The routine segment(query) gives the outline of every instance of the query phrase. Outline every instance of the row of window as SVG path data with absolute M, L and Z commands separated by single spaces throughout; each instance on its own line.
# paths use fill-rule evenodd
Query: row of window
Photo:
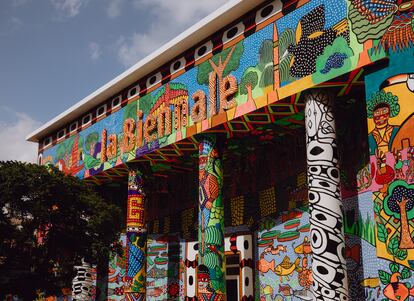
M 56 142 L 64 139 L 67 135 L 83 129 L 91 124 L 95 115 L 96 119 L 105 115 L 120 106 L 122 102 L 122 95 L 125 95 L 128 100 L 132 99 L 140 94 L 144 94 L 148 90 L 162 82 L 163 79 L 169 78 L 176 73 L 184 69 L 188 66 L 193 66 L 194 62 L 199 60 L 211 53 L 216 49 L 221 49 L 223 45 L 242 35 L 247 31 L 262 23 L 274 15 L 282 9 L 282 5 L 280 1 L 274 1 L 255 12 L 255 15 L 248 15 L 242 18 L 243 21 L 240 21 L 223 32 L 221 41 L 215 42 L 211 39 L 203 43 L 200 47 L 196 47 L 192 56 L 184 56 L 172 62 L 166 72 L 158 72 L 150 77 L 143 83 L 138 82 L 122 93 L 108 102 L 100 106 L 95 110 L 86 114 L 82 119 L 75 121 L 68 126 L 62 129 L 56 133 Z M 42 147 L 48 147 L 53 143 L 53 135 L 43 140 Z M 146 86 L 141 92 L 140 86 Z

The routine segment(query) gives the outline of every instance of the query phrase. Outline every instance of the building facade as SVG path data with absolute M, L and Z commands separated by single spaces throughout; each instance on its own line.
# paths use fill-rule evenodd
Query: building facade
M 39 163 L 57 165 L 61 170 L 112 191 L 113 198 L 124 198 L 126 215 L 125 232 L 120 238 L 125 250 L 123 257 L 110 258 L 107 281 L 98 288 L 93 276 L 93 268 L 85 264 L 79 267 L 72 291 L 74 300 L 93 300 L 93 290 L 103 290 L 109 300 L 414 300 L 414 0 L 286 0 L 266 1 L 238 0 L 229 3 L 30 135 L 27 139 L 39 143 Z

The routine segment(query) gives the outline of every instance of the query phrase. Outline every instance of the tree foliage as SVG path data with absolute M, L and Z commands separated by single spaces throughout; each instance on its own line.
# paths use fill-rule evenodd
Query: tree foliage
M 197 80 L 199 84 L 209 85 L 209 74 L 214 71 L 211 65 L 212 63 L 216 66 L 223 67 L 223 73 L 219 75 L 223 77 L 228 75 L 231 71 L 235 71 L 239 66 L 240 60 L 242 55 L 244 51 L 244 47 L 243 42 L 240 42 L 234 46 L 234 50 L 231 54 L 230 53 L 232 51 L 232 47 L 226 49 L 219 53 L 215 55 L 210 59 L 206 61 L 199 65 L 198 70 L 197 76 Z M 223 66 L 221 66 L 226 60 L 227 58 L 228 62 Z M 228 57 L 229 53 L 231 57 Z
M 247 94 L 248 92 L 248 86 L 250 89 L 254 89 L 258 83 L 259 77 L 258 79 L 258 74 L 255 68 L 249 68 L 245 73 L 242 78 L 241 82 L 240 91 L 241 94 Z
M 55 168 L 17 162 L 0 162 L 0 238 L 0 295 L 10 293 L 17 294 L 25 300 L 33 300 L 33 294 L 37 289 L 41 289 L 51 294 L 58 294 L 58 290 L 63 287 L 69 287 L 74 274 L 73 266 L 80 263 L 82 258 L 91 263 L 98 263 L 103 261 L 113 249 L 112 243 L 118 240 L 118 236 L 122 225 L 122 213 L 119 207 L 105 199 L 79 179 L 75 177 L 65 175 Z
M 266 87 L 272 85 L 274 81 L 273 64 L 273 41 L 271 40 L 264 40 L 260 48 L 259 53 L 259 62 L 257 67 L 262 73 L 260 80 L 259 86 L 262 87 Z

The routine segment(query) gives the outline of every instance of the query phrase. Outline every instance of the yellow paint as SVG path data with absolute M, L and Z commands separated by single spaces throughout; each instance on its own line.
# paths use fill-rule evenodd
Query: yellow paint
M 373 288 L 381 286 L 380 285 L 380 280 L 377 276 L 376 278 L 367 278 L 360 282 L 361 286 L 369 288 Z
M 319 31 L 315 32 L 309 35 L 308 38 L 310 39 L 314 39 L 322 35 L 323 35 L 324 32 L 322 31 Z

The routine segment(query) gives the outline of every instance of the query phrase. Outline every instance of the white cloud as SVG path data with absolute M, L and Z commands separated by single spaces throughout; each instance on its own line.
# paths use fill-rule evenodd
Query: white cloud
M 79 14 L 81 6 L 85 5 L 87 1 L 88 0 L 50 0 L 53 5 L 60 15 L 64 17 L 73 17 Z
M 37 144 L 35 143 L 25 141 L 25 137 L 30 133 L 41 125 L 41 123 L 33 119 L 25 113 L 16 112 L 4 106 L 0 106 L 0 112 L 2 111 L 10 117 L 13 117 L 14 121 L 8 122 L 0 121 L 0 140 L 1 144 L 0 151 L 0 160 L 13 160 L 24 161 L 33 163 L 37 161 Z
M 132 66 L 134 64 L 141 58 L 155 49 L 162 43 L 162 39 L 158 37 L 153 36 L 149 34 L 134 33 L 132 36 L 128 37 L 121 36 L 117 43 L 118 58 L 122 64 L 126 67 Z
M 95 62 L 99 59 L 102 54 L 101 48 L 99 44 L 95 42 L 90 42 L 88 47 L 90 52 L 90 57 L 93 62 Z
M 151 13 L 164 20 L 170 20 L 177 24 L 181 24 L 196 23 L 201 18 L 205 16 L 230 0 L 213 0 L 205 1 L 183 0 L 168 1 L 162 0 L 134 0 L 135 7 L 139 9 L 150 9 Z M 155 19 L 156 23 L 159 20 Z
M 116 18 L 120 16 L 122 7 L 125 2 L 125 0 L 110 0 L 108 6 L 106 7 L 106 11 L 109 18 Z
M 118 59 L 126 68 L 136 63 L 141 58 L 148 54 L 193 24 L 194 24 L 220 6 L 230 0 L 214 0 L 204 1 L 182 0 L 169 1 L 161 0 L 133 0 L 134 7 L 139 10 L 143 10 L 148 14 L 153 16 L 152 21 L 147 32 L 143 33 L 134 32 L 131 36 L 127 37 L 122 36 L 116 43 Z

